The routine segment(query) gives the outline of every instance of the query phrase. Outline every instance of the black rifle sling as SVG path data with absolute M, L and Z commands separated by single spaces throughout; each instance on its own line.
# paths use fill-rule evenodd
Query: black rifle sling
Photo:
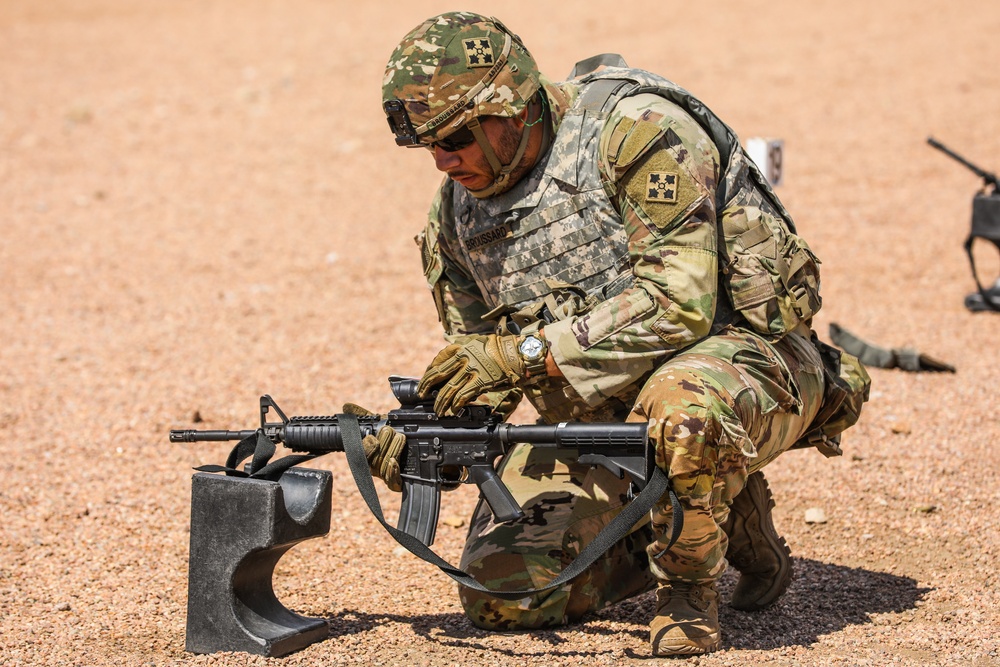
M 385 520 L 363 446 L 360 426 L 356 415 L 343 414 L 338 416 L 344 448 L 350 468 L 362 497 L 375 517 L 394 539 L 416 556 L 438 567 L 446 574 L 461 585 L 506 600 L 517 600 L 558 588 L 584 572 L 594 561 L 628 533 L 634 525 L 648 513 L 664 493 L 668 493 L 673 507 L 673 522 L 671 539 L 663 554 L 677 541 L 683 525 L 683 512 L 677 497 L 670 488 L 668 478 L 659 467 L 653 465 L 653 472 L 645 487 L 578 555 L 560 574 L 547 585 L 541 588 L 515 591 L 498 591 L 485 587 L 463 570 L 450 564 L 415 537 L 388 524 Z
M 213 465 L 206 465 L 195 468 L 196 471 L 214 473 L 223 472 L 228 476 L 245 477 L 275 481 L 289 468 L 317 457 L 316 454 L 289 455 L 270 463 L 270 459 L 276 451 L 274 443 L 267 437 L 262 429 L 258 429 L 254 434 L 240 441 L 233 449 L 229 455 L 225 466 Z M 252 454 L 253 458 L 247 471 L 239 469 L 239 465 Z

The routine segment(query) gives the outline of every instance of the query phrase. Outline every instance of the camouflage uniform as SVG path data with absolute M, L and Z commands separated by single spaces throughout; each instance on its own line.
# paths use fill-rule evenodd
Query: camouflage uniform
M 729 503 L 742 488 L 746 478 L 795 442 L 808 426 L 823 388 L 822 369 L 809 341 L 794 333 L 772 346 L 746 331 L 737 330 L 708 338 L 664 362 L 646 382 L 628 420 L 649 420 L 651 441 L 656 443 L 656 464 L 669 471 L 672 486 L 685 509 L 683 537 L 660 558 L 649 558 L 663 551 L 672 523 L 672 507 L 665 501 L 654 510 L 650 522 L 638 525 L 570 586 L 516 604 L 464 589 L 460 593 L 470 619 L 479 627 L 499 629 L 535 628 L 559 625 L 673 579 L 702 583 L 714 581 L 726 568 L 727 537 L 720 527 L 727 519 Z M 507 590 L 537 588 L 552 580 L 630 500 L 628 484 L 606 470 L 574 463 L 572 452 L 521 446 L 504 459 L 500 477 L 526 512 L 526 518 L 513 524 L 495 524 L 488 508 L 481 504 L 475 511 L 461 566 L 490 587 Z
M 667 472 L 685 513 L 681 540 L 664 553 L 673 509 L 665 502 L 570 586 L 533 598 L 508 603 L 464 588 L 460 593 L 470 619 L 481 628 L 513 629 L 555 626 L 668 581 L 711 583 L 725 570 L 726 535 L 720 527 L 748 475 L 809 434 L 824 397 L 824 370 L 820 353 L 810 340 L 809 319 L 819 309 L 817 260 L 794 231 L 791 220 L 727 127 L 685 91 L 665 79 L 638 70 L 611 68 L 557 85 L 542 78 L 525 89 L 543 88 L 552 119 L 550 148 L 534 168 L 502 194 L 483 198 L 446 179 L 435 198 L 426 229 L 419 237 L 426 276 L 448 338 L 500 329 L 542 330 L 563 377 L 551 377 L 520 387 L 544 419 L 648 421 L 657 464 Z M 474 515 L 461 565 L 490 587 L 512 590 L 541 586 L 551 580 L 630 500 L 629 484 L 603 469 L 578 465 L 570 451 L 535 449 L 522 444 L 504 459 L 500 476 L 527 514 L 523 520 L 497 525 L 482 504 Z M 386 82 L 399 78 L 424 87 L 423 75 L 395 68 L 390 59 Z M 438 49 L 420 40 L 423 26 L 404 49 Z M 436 141 L 464 121 L 459 117 L 432 137 Z M 489 99 L 518 99 L 510 86 Z M 434 91 L 422 104 L 434 105 Z

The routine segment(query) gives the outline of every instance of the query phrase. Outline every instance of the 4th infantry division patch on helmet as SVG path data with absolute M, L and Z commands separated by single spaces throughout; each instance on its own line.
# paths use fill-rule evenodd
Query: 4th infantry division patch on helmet
M 495 60 L 491 44 L 487 38 L 482 38 L 478 39 L 467 39 L 463 40 L 468 64 L 472 68 L 489 66 L 493 65 Z

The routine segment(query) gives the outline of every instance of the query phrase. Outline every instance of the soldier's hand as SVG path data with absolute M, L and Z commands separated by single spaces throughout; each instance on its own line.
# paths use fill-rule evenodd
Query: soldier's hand
M 489 407 L 493 414 L 498 416 L 505 422 L 519 405 L 523 397 L 523 390 L 519 388 L 511 388 L 488 392 L 471 401 L 468 405 L 481 405 Z
M 452 415 L 459 409 L 485 393 L 514 387 L 524 380 L 526 375 L 525 363 L 518 350 L 519 336 L 489 334 L 465 336 L 460 342 L 447 346 L 438 353 L 425 372 L 418 385 L 418 393 L 423 397 L 427 397 L 438 388 L 434 409 L 438 415 Z
M 399 492 L 402 490 L 402 480 L 400 472 L 400 458 L 406 443 L 405 436 L 389 426 L 384 426 L 374 435 L 366 435 L 362 441 L 372 475 L 383 480 L 391 491 Z M 354 404 L 345 404 L 343 412 L 362 417 L 374 416 L 376 414 Z

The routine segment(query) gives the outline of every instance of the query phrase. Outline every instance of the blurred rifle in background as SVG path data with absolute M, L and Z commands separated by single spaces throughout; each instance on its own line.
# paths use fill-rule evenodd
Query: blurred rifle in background
M 985 289 L 979 278 L 972 249 L 976 239 L 984 239 L 993 243 L 1000 253 L 1000 184 L 996 175 L 979 167 L 932 138 L 927 138 L 928 143 L 969 169 L 983 180 L 983 189 L 973 197 L 971 231 L 964 244 L 978 292 L 968 295 L 965 300 L 966 307 L 973 312 L 988 310 L 1000 312 L 1000 277 L 995 281 L 992 287 Z

